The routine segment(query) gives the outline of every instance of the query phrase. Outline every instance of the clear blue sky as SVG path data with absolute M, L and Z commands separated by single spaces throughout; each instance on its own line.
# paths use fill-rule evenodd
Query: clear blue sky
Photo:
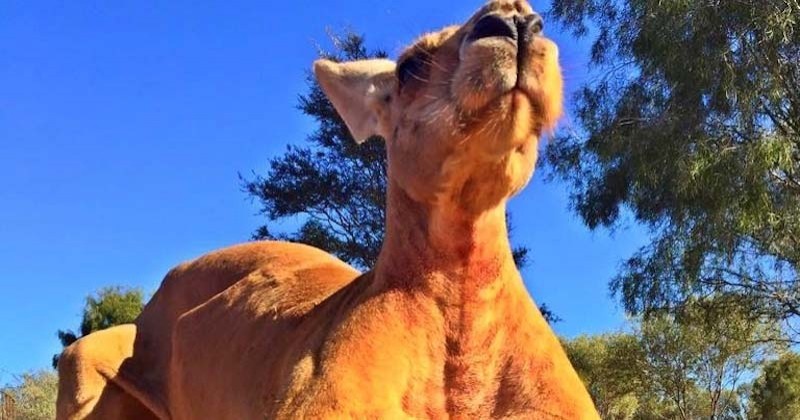
M 0 383 L 9 380 L 12 374 L 49 366 L 50 358 L 59 348 L 55 330 L 77 327 L 85 296 L 105 285 L 137 285 L 152 294 L 170 266 L 220 247 L 247 240 L 259 223 L 255 207 L 239 189 L 237 172 L 264 171 L 269 158 L 281 154 L 287 144 L 301 142 L 314 127 L 295 107 L 297 95 L 305 90 L 304 76 L 316 54 L 315 44 L 326 42 L 326 29 L 352 28 L 367 35 L 369 45 L 397 54 L 403 45 L 422 32 L 465 20 L 482 2 L 351 0 L 284 2 L 146 2 L 132 1 L 7 1 L 0 3 L 0 282 Z M 512 203 L 517 241 L 531 247 L 533 262 L 523 273 L 536 301 L 547 303 L 565 321 L 556 325 L 557 332 L 569 336 L 621 329 L 625 316 L 608 295 L 607 284 L 621 260 L 646 239 L 639 229 L 591 233 L 570 213 L 564 185 L 543 183 L 540 176 Z M 573 40 L 553 27 L 547 32 L 560 43 L 568 90 L 586 79 L 587 42 Z M 548 4 L 536 2 L 533 7 L 546 11 Z

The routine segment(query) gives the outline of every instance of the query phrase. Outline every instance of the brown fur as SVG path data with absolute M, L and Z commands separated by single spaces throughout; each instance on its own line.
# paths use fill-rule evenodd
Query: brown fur
M 358 141 L 377 133 L 386 139 L 389 158 L 386 237 L 377 265 L 363 275 L 330 255 L 308 246 L 276 242 L 251 243 L 215 252 L 171 271 L 135 323 L 92 334 L 65 350 L 60 363 L 59 419 L 457 418 L 598 419 L 594 406 L 554 335 L 526 291 L 512 258 L 505 222 L 505 202 L 528 182 L 534 168 L 540 130 L 553 126 L 561 111 L 562 85 L 555 44 L 541 36 L 526 46 L 529 60 L 518 65 L 516 47 L 498 38 L 464 41 L 478 19 L 488 13 L 507 15 L 532 13 L 526 1 L 498 0 L 490 2 L 465 24 L 422 37 L 401 56 L 401 61 L 414 57 L 424 63 L 419 73 L 400 87 L 394 62 L 379 59 L 350 63 L 316 62 L 317 78 Z

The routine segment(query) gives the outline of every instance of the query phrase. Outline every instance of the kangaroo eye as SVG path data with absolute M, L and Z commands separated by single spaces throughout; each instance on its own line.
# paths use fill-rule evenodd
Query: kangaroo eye
M 426 64 L 423 58 L 418 55 L 412 55 L 401 62 L 397 69 L 397 76 L 401 87 L 406 84 L 414 80 L 424 80 Z

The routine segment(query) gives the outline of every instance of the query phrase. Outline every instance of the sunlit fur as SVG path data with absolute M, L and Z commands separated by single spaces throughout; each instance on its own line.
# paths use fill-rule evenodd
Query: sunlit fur
M 59 364 L 58 419 L 211 419 L 316 418 L 357 419 L 443 418 L 598 419 L 593 404 L 556 338 L 527 292 L 512 257 L 505 220 L 506 201 L 526 185 L 534 170 L 540 133 L 554 126 L 561 112 L 562 84 L 555 45 L 543 36 L 533 37 L 524 60 L 518 60 L 515 44 L 498 37 L 467 41 L 476 20 L 488 13 L 529 15 L 532 8 L 523 0 L 493 0 L 465 24 L 423 36 L 403 53 L 398 62 L 413 58 L 422 61 L 401 85 L 395 63 L 387 59 L 340 63 L 322 60 L 315 63 L 315 72 L 322 87 L 358 142 L 377 134 L 386 140 L 389 166 L 385 240 L 376 266 L 364 275 L 322 251 L 303 245 L 274 242 L 251 243 L 218 251 L 172 269 L 135 323 L 87 336 L 65 350 Z
M 528 182 L 537 159 L 537 143 L 542 131 L 553 127 L 562 112 L 562 80 L 558 62 L 558 48 L 546 37 L 536 36 L 528 46 L 527 61 L 522 62 L 518 72 L 516 45 L 511 39 L 486 38 L 473 42 L 464 41 L 478 19 L 488 13 L 504 15 L 532 11 L 526 2 L 491 2 L 479 11 L 464 25 L 425 35 L 403 53 L 398 62 L 414 57 L 423 57 L 424 68 L 396 93 L 398 99 L 392 102 L 392 132 L 381 133 L 386 137 L 391 160 L 407 162 L 394 168 L 394 180 L 418 201 L 452 200 L 465 210 L 480 212 L 497 205 L 499 201 L 520 190 Z

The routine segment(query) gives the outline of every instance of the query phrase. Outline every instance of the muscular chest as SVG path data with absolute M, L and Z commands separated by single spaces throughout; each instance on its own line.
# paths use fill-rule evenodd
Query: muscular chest
M 423 299 L 390 299 L 372 307 L 360 308 L 315 351 L 309 352 L 294 368 L 280 411 L 286 414 L 322 415 L 328 410 L 354 410 L 351 415 L 369 417 L 368 413 L 389 413 L 416 418 L 449 418 L 454 413 L 470 413 L 472 417 L 489 418 L 494 409 L 507 354 L 505 347 L 509 335 L 495 316 L 473 317 L 464 313 L 461 322 L 453 323 L 434 302 Z

